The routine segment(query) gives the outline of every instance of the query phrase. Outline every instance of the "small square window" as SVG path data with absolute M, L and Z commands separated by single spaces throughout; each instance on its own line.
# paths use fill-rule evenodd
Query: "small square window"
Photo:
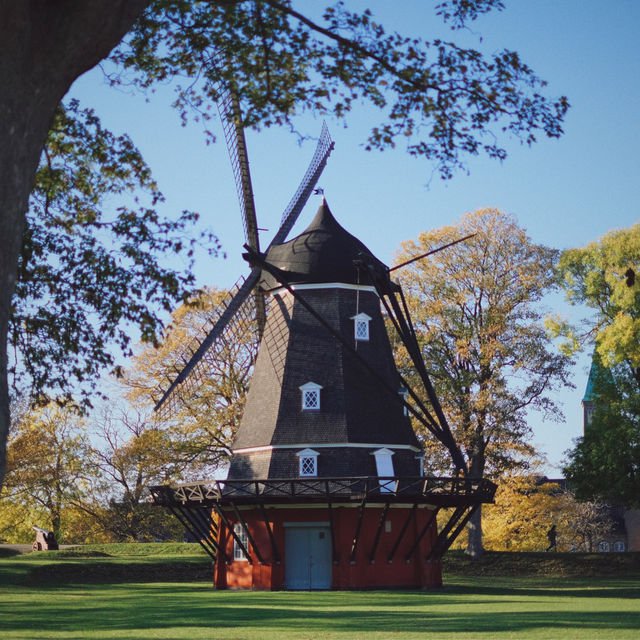
M 320 405 L 319 396 L 319 390 L 307 390 L 303 392 L 303 409 L 318 409 Z
M 320 410 L 320 391 L 323 387 L 313 382 L 309 382 L 299 387 L 302 393 L 302 410 Z
M 300 476 L 317 476 L 316 463 L 316 457 L 300 457 Z
M 369 341 L 370 337 L 369 332 L 369 324 L 371 320 L 371 317 L 363 313 L 359 313 L 359 314 L 351 318 L 354 322 L 354 336 L 356 341 Z
M 312 449 L 307 448 L 295 454 L 299 457 L 299 477 L 314 477 L 318 475 L 318 468 L 317 464 L 318 452 Z
M 248 537 L 247 532 L 242 524 L 236 523 L 233 528 L 234 528 L 234 532 L 239 539 L 243 546 L 248 550 Z M 236 538 L 234 538 L 234 560 L 239 561 L 247 561 L 248 559 L 241 547 Z
M 369 340 L 369 327 L 368 322 L 361 320 L 356 321 L 355 336 L 357 340 Z

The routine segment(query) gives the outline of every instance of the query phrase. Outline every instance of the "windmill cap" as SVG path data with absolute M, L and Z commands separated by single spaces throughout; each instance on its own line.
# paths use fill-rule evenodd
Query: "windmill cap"
M 328 283 L 337 282 L 350 284 L 373 285 L 372 280 L 367 269 L 360 265 L 366 262 L 378 270 L 389 271 L 385 264 L 376 258 L 366 246 L 342 227 L 333 216 L 324 197 L 323 201 L 310 225 L 298 236 L 282 244 L 272 246 L 266 254 L 266 261 L 281 272 L 290 284 L 313 283 Z M 266 274 L 262 285 L 267 289 L 277 288 L 280 284 L 271 276 Z

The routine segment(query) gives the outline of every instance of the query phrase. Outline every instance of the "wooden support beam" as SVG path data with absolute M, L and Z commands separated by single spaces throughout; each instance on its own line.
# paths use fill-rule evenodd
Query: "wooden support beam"
M 212 519 L 210 510 L 206 507 L 197 507 L 189 510 L 193 520 L 198 522 L 204 539 L 211 539 L 211 529 L 216 526 Z
M 388 563 L 392 563 L 395 554 L 399 546 L 410 523 L 414 516 L 417 509 L 418 504 L 415 502 L 402 528 L 394 545 L 390 554 L 387 559 Z
M 471 506 L 469 511 L 455 529 L 452 534 L 447 537 L 438 548 L 434 548 L 431 554 L 427 557 L 428 561 L 431 557 L 441 557 L 450 547 L 464 527 L 480 506 L 479 503 Z M 437 555 L 433 553 L 437 551 Z
M 469 505 L 462 505 L 457 507 L 445 527 L 441 530 L 435 543 L 425 560 L 429 563 L 434 557 L 442 556 L 440 549 L 446 541 L 449 534 L 462 517 L 467 509 L 469 508 Z
M 360 533 L 362 523 L 366 507 L 366 492 L 365 496 L 362 501 L 359 514 L 351 551 L 350 556 L 350 562 L 352 565 L 355 564 L 355 560 Z
M 260 506 L 264 521 L 270 540 L 272 549 L 272 553 L 274 560 L 277 565 L 280 565 L 280 558 L 279 554 L 273 533 L 271 526 L 269 522 L 267 512 L 263 503 L 260 503 Z
M 439 506 L 438 508 L 434 509 L 432 513 L 427 522 L 417 537 L 412 546 L 405 556 L 405 563 L 409 563 L 411 557 L 417 549 L 422 539 L 428 530 L 431 526 L 435 519 L 439 510 Z
M 179 520 L 181 524 L 202 547 L 209 556 L 215 561 L 217 553 L 217 548 L 211 548 L 209 544 L 204 540 L 202 538 L 197 530 L 192 525 L 189 519 L 184 516 L 181 512 L 181 510 L 178 505 L 174 505 L 168 504 L 167 506 L 173 515 Z
M 247 524 L 245 520 L 242 516 L 239 510 L 234 502 L 231 502 L 231 505 L 239 522 L 241 523 L 247 535 L 248 540 L 255 553 L 257 558 L 260 565 L 264 565 L 264 561 L 256 543 Z
M 370 564 L 374 564 L 374 559 L 380 537 L 386 518 L 390 506 L 390 502 L 387 502 L 382 512 L 381 516 L 375 536 L 369 559 Z
M 197 507 L 199 508 L 184 509 L 184 516 L 189 519 L 189 520 L 199 534 L 202 540 L 210 544 L 211 538 L 210 531 L 211 519 L 210 514 L 205 517 L 201 511 L 202 507 Z

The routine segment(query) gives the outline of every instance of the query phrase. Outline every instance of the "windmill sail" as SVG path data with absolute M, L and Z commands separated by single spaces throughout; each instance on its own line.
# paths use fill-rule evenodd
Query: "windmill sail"
M 183 358 L 186 364 L 166 388 L 158 388 L 157 393 L 159 398 L 156 403 L 156 412 L 165 406 L 170 413 L 174 403 L 167 404 L 167 401 L 178 387 L 184 384 L 193 392 L 195 385 L 200 385 L 208 377 L 207 359 L 205 355 L 224 333 L 234 333 L 238 330 L 234 325 L 238 317 L 244 320 L 251 315 L 256 316 L 255 299 L 259 294 L 252 296 L 260 276 L 261 268 L 253 268 L 248 278 L 232 293 L 224 311 L 212 320 L 213 327 L 208 333 L 189 349 L 189 354 Z M 281 243 L 289 233 L 312 192 L 326 164 L 334 145 L 324 122 L 314 155 L 298 188 L 283 213 L 281 226 L 269 246 Z M 208 354 L 209 360 L 214 354 Z
M 259 238 L 253 191 L 246 142 L 239 101 L 236 93 L 230 85 L 219 85 L 220 97 L 218 101 L 218 107 L 236 186 L 246 242 L 254 250 L 259 252 Z M 259 339 L 262 334 L 266 320 L 265 300 L 259 292 L 254 293 L 255 316 Z
M 222 91 L 218 106 L 224 134 L 228 149 L 241 211 L 246 241 L 252 249 L 259 251 L 259 242 L 256 213 L 244 130 L 242 126 L 240 108 L 236 94 L 228 88 L 226 91 Z

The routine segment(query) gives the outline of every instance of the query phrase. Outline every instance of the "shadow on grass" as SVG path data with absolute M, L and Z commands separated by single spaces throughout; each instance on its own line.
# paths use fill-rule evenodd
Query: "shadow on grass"
M 640 628 L 640 610 L 629 610 L 623 599 L 640 597 L 640 587 L 628 580 L 624 585 L 566 591 L 488 587 L 452 588 L 435 592 L 330 592 L 315 593 L 287 592 L 269 593 L 212 591 L 207 585 L 120 585 L 47 588 L 42 590 L 37 609 L 30 598 L 22 600 L 19 592 L 13 592 L 13 602 L 0 604 L 0 617 L 4 630 L 38 631 L 47 630 L 55 637 L 97 628 L 104 632 L 126 631 L 131 640 L 145 636 L 143 629 L 242 629 L 249 631 L 270 630 L 264 637 L 277 638 L 279 633 L 286 636 L 302 629 L 309 634 L 389 632 L 474 633 L 524 632 L 542 627 L 552 633 L 554 629 L 631 630 Z M 584 597 L 607 598 L 605 604 L 594 608 Z
M 194 559 L 155 558 L 151 559 L 128 559 L 118 558 L 106 560 L 93 560 L 87 563 L 83 561 L 87 556 L 67 556 L 63 557 L 39 558 L 30 562 L 28 558 L 7 559 L 0 564 L 0 585 L 13 585 L 39 587 L 48 586 L 89 584 L 99 584 L 175 582 L 192 582 L 202 581 L 210 584 L 212 579 L 211 563 L 200 558 Z M 108 554 L 102 554 L 103 559 Z
M 482 579 L 466 579 L 466 585 L 460 579 L 459 584 L 445 586 L 443 591 L 447 592 L 451 590 L 461 595 L 476 596 L 486 595 L 492 598 L 504 598 L 512 596 L 523 597 L 532 596 L 554 598 L 609 598 L 640 599 L 640 580 L 626 579 L 618 579 L 594 580 L 589 583 L 585 580 L 549 580 L 524 580 L 520 586 L 508 586 L 504 584 L 505 579 L 488 578 Z M 517 581 L 513 579 L 508 582 Z

